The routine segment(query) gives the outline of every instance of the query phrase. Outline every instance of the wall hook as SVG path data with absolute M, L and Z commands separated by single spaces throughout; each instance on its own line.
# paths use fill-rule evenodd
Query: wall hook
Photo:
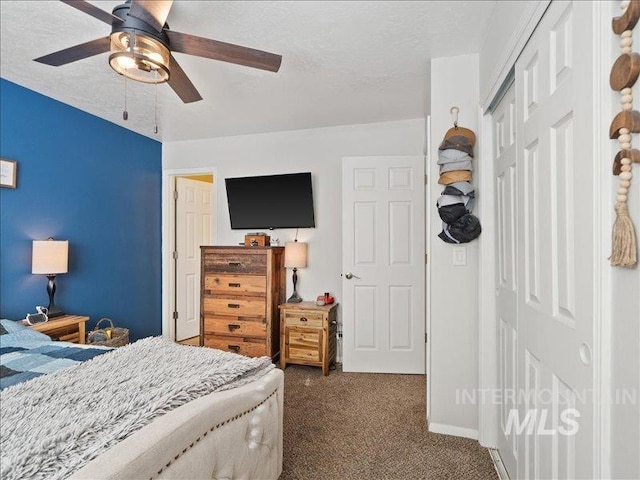
M 450 109 L 450 113 L 452 117 L 453 123 L 455 128 L 457 129 L 458 125 L 458 119 L 459 107 L 455 106 Z

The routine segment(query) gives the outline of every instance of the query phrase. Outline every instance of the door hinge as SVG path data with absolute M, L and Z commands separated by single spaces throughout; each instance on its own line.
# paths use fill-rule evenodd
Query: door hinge
M 426 173 L 424 177 L 425 185 L 428 185 L 428 176 Z
M 173 259 L 176 260 L 178 259 L 178 251 L 174 251 L 172 254 Z
M 173 319 L 176 320 L 178 319 L 178 313 L 179 312 L 175 311 L 173 313 Z
M 178 191 L 176 190 L 174 190 L 173 195 L 174 200 L 177 200 L 178 198 Z
M 429 254 L 425 253 L 425 264 L 429 263 L 428 262 L 428 255 Z
M 425 333 L 425 343 L 429 342 L 428 341 L 428 335 L 429 334 Z

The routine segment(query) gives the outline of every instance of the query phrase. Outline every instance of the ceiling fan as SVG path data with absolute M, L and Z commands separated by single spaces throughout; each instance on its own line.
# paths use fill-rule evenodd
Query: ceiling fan
M 126 0 L 124 4 L 117 6 L 109 13 L 83 0 L 60 0 L 63 2 L 112 26 L 110 36 L 97 39 L 37 58 L 34 61 L 53 66 L 59 66 L 110 51 L 109 64 L 118 73 L 133 80 L 148 83 L 160 83 L 167 82 L 184 103 L 188 103 L 202 100 L 201 96 L 173 56 L 173 51 L 275 72 L 279 70 L 282 59 L 280 55 L 206 38 L 170 30 L 166 20 L 174 0 Z

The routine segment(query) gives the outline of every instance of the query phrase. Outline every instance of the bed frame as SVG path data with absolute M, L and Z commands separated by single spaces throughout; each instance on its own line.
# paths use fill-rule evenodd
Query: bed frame
M 69 478 L 75 479 L 228 479 L 239 478 L 262 479 L 277 479 L 282 472 L 283 450 L 283 410 L 284 374 L 280 369 L 274 369 L 261 379 L 238 388 L 221 392 L 215 392 L 184 405 L 162 416 L 94 459 Z

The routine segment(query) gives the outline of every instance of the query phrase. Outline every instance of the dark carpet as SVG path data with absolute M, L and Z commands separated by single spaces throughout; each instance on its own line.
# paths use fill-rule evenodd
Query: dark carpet
M 425 418 L 425 377 L 418 375 L 401 375 L 342 373 L 339 368 L 325 378 L 319 368 L 291 365 L 285 369 L 284 426 L 284 465 L 281 480 L 328 479 L 498 479 L 488 451 L 472 440 L 427 432 Z

